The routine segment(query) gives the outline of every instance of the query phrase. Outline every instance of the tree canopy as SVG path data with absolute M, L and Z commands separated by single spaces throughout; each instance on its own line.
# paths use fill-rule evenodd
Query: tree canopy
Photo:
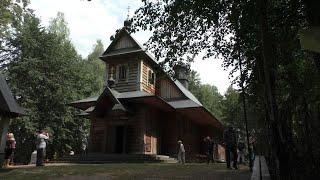
M 133 23 L 132 32 L 139 30 L 150 30 L 154 33 L 147 43 L 149 49 L 153 51 L 158 59 L 162 59 L 172 67 L 179 61 L 192 60 L 192 56 L 205 52 L 205 58 L 213 56 L 217 57 L 221 56 L 224 60 L 223 66 L 232 68 L 231 74 L 233 75 L 240 70 L 240 62 L 242 67 L 241 71 L 242 77 L 237 76 L 235 82 L 239 85 L 244 84 L 244 96 L 258 114 L 256 119 L 261 136 L 266 137 L 269 151 L 266 155 L 270 158 L 270 166 L 275 178 L 303 179 L 316 176 L 319 169 L 315 162 L 320 160 L 319 145 L 313 140 L 320 137 L 317 130 L 320 111 L 318 107 L 320 102 L 319 92 L 319 54 L 308 52 L 301 49 L 299 41 L 299 30 L 303 29 L 320 22 L 315 14 L 317 5 L 311 1 L 285 0 L 262 1 L 264 0 L 233 1 L 163 0 L 158 1 L 143 1 L 143 6 L 138 9 L 132 19 Z
M 206 84 L 202 84 L 199 75 L 196 71 L 191 71 L 189 77 L 189 89 L 197 98 L 203 105 L 205 107 L 217 118 L 221 120 L 223 116 L 222 111 L 221 113 L 223 96 L 219 93 L 217 87 L 213 85 Z
M 50 133 L 51 137 L 48 148 L 48 157 L 60 156 L 72 150 L 76 152 L 80 150 L 83 139 L 87 137 L 89 132 L 89 124 L 88 120 L 77 116 L 78 112 L 74 109 L 68 106 L 70 102 L 95 95 L 99 94 L 102 90 L 104 83 L 104 66 L 98 59 L 98 54 L 102 52 L 103 46 L 101 41 L 97 41 L 92 52 L 87 59 L 82 59 L 71 42 L 69 36 L 69 29 L 62 13 L 58 13 L 56 18 L 51 19 L 48 28 L 42 26 L 39 19 L 30 11 L 26 9 L 20 15 L 20 20 L 15 23 L 11 22 L 7 22 L 7 26 L 12 27 L 6 30 L 11 34 L 3 38 L 4 48 L 0 51 L 2 66 L 2 72 L 6 74 L 11 87 L 19 102 L 26 109 L 27 115 L 13 121 L 10 125 L 10 130 L 15 134 L 17 142 L 17 147 L 15 155 L 16 161 L 23 162 L 28 162 L 32 151 L 35 150 L 35 136 L 38 131 L 44 129 Z M 8 7 L 14 6 L 15 1 L 10 1 Z

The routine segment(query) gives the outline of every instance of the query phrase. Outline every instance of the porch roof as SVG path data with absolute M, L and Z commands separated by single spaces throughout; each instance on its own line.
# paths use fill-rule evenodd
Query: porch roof
M 152 95 L 146 92 L 142 91 L 137 91 L 125 92 L 121 93 L 115 90 L 108 88 L 112 94 L 112 96 L 119 100 L 124 99 L 135 98 L 146 97 L 150 97 L 154 95 Z M 93 97 L 87 98 L 69 103 L 69 105 L 79 109 L 84 110 L 88 109 L 90 107 L 95 106 L 99 96 L 95 96 L 97 97 Z M 103 94 L 102 92 L 102 94 L 101 97 Z
M 193 121 L 197 123 L 207 125 L 211 125 L 222 131 L 223 130 L 223 126 L 221 122 L 210 112 L 205 108 L 203 107 L 193 107 L 189 108 L 180 108 L 176 111 L 188 117 Z
M 168 104 L 172 106 L 172 107 L 176 109 L 185 108 L 198 107 L 202 107 L 202 106 L 191 100 L 179 100 L 177 101 L 169 101 Z
M 0 115 L 3 114 L 16 117 L 17 116 L 25 114 L 24 109 L 17 104 L 15 99 L 10 90 L 4 77 L 0 74 Z

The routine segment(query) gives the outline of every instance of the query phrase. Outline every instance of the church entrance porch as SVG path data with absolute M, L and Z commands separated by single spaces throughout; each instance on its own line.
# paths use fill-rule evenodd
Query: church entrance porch
M 105 143 L 106 145 L 104 153 L 122 154 L 127 152 L 126 143 L 126 138 L 127 140 L 126 133 L 126 126 L 124 125 L 107 125 L 106 132 Z

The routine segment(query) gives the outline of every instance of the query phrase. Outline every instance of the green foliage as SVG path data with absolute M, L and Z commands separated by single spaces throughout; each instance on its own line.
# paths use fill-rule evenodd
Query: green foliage
M 63 15 L 59 14 L 58 18 L 52 20 L 49 30 L 41 26 L 39 20 L 31 14 L 27 14 L 24 18 L 22 25 L 17 27 L 15 38 L 10 41 L 11 45 L 15 47 L 16 57 L 9 63 L 7 71 L 9 77 L 9 81 L 15 95 L 19 96 L 19 103 L 26 108 L 27 115 L 11 122 L 10 129 L 16 135 L 17 144 L 16 161 L 27 162 L 30 157 L 31 152 L 35 149 L 35 133 L 41 129 L 45 129 L 50 133 L 51 137 L 47 151 L 50 158 L 56 153 L 60 156 L 72 148 L 76 152 L 80 150 L 83 137 L 87 136 L 89 124 L 88 120 L 76 116 L 76 111 L 72 108 L 68 106 L 68 103 L 92 95 L 92 89 L 97 89 L 96 87 L 92 88 L 90 85 L 94 75 L 93 73 L 89 74 L 84 60 L 78 55 L 67 34 L 67 27 L 63 19 Z
M 62 12 L 58 12 L 56 18 L 52 19 L 50 22 L 50 26 L 48 27 L 49 31 L 50 32 L 56 35 L 60 38 L 68 41 L 69 39 L 70 32 L 66 22 L 64 18 L 64 14 Z
M 318 16 L 318 6 L 315 1 L 275 0 L 223 1 L 173 0 L 143 1 L 144 5 L 138 10 L 133 18 L 133 31 L 150 29 L 154 32 L 148 43 L 149 48 L 154 51 L 157 58 L 163 58 L 170 66 L 188 55 L 194 55 L 204 51 L 207 57 L 221 55 L 224 59 L 224 67 L 233 68 L 231 75 L 239 70 L 239 60 L 242 60 L 242 78 L 236 77 L 234 83 L 240 84 L 244 83 L 245 96 L 248 103 L 248 118 L 254 126 L 259 128 L 259 132 L 269 151 L 266 155 L 270 155 L 271 171 L 276 173 L 280 172 L 279 178 L 275 173 L 275 178 L 292 179 L 300 179 L 311 178 L 319 173 L 319 167 L 316 162 L 320 160 L 320 147 L 316 140 L 320 138 L 319 128 L 320 128 L 319 120 L 320 114 L 319 105 L 320 101 L 319 92 L 319 78 L 320 74 L 319 64 L 320 54 L 307 52 L 301 49 L 299 42 L 299 30 L 307 28 L 310 24 L 319 26 L 320 22 Z M 236 94 L 231 91 L 225 96 L 230 96 L 229 100 L 224 102 L 229 107 L 240 108 L 236 102 Z M 224 110 L 229 117 L 224 117 L 230 121 L 240 114 L 233 108 Z
M 222 111 L 224 115 L 223 120 L 226 124 L 231 125 L 238 128 L 243 129 L 244 125 L 243 116 L 243 110 L 241 102 L 240 95 L 238 91 L 234 89 L 230 86 L 227 90 L 225 94 L 225 96 L 222 102 L 223 104 L 222 108 L 223 107 Z
M 11 39 L 14 35 L 15 29 L 16 31 L 15 27 L 19 25 L 23 20 L 24 15 L 30 13 L 30 9 L 27 9 L 27 5 L 29 4 L 29 0 L 1 0 L 0 7 L 0 69 L 1 69 L 10 61 L 12 56 L 14 56 L 13 49 L 13 47 L 9 44 L 9 39 Z
M 90 89 L 89 89 L 92 93 L 92 94 L 97 96 L 100 95 L 104 87 L 106 81 L 105 78 L 105 65 L 103 61 L 99 59 L 99 58 L 104 51 L 104 48 L 101 40 L 97 40 L 96 44 L 93 47 L 92 53 L 89 54 L 86 61 L 82 62 L 86 68 L 85 70 L 86 72 L 85 74 L 87 75 L 90 82 Z
M 199 74 L 195 71 L 191 71 L 189 78 L 189 89 L 198 99 L 203 105 L 205 107 L 217 118 L 221 121 L 223 116 L 221 109 L 222 111 L 222 104 L 223 96 L 219 93 L 217 88 L 214 86 L 207 84 L 201 84 L 200 77 L 199 79 Z

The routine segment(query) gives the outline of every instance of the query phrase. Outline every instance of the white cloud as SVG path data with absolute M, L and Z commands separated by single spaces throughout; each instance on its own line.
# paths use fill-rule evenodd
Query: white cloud
M 229 72 L 223 70 L 223 67 L 221 67 L 222 61 L 221 59 L 210 58 L 202 61 L 202 57 L 198 56 L 199 57 L 196 57 L 194 62 L 191 65 L 191 69 L 197 71 L 200 75 L 201 82 L 207 84 L 215 85 L 218 89 L 221 94 L 224 94 L 230 85 L 231 80 L 228 79 Z
M 92 46 L 97 39 L 101 39 L 104 43 L 106 45 L 110 43 L 109 40 L 110 36 L 114 34 L 115 30 L 122 27 L 123 21 L 126 17 L 127 11 L 127 6 L 132 4 L 134 9 L 138 7 L 138 3 L 118 3 L 117 1 L 113 1 L 101 0 L 102 1 L 94 0 L 90 2 L 84 0 L 32 0 L 31 3 L 30 8 L 35 10 L 36 15 L 41 18 L 43 24 L 46 26 L 48 25 L 50 20 L 56 16 L 58 12 L 63 12 L 64 14 L 70 30 L 70 36 L 72 41 L 82 56 L 87 56 L 90 51 Z
M 93 45 L 97 39 L 101 39 L 106 47 L 110 42 L 109 40 L 110 36 L 114 34 L 116 30 L 123 26 L 123 22 L 127 16 L 127 9 L 130 5 L 130 14 L 131 16 L 138 7 L 142 4 L 140 0 L 93 0 L 89 2 L 86 0 L 31 0 L 30 8 L 35 10 L 35 14 L 41 19 L 43 25 L 47 26 L 50 20 L 56 16 L 58 12 L 63 12 L 64 14 L 70 30 L 70 36 L 73 43 L 80 54 L 85 58 L 91 50 Z M 195 62 L 190 67 L 198 72 L 203 83 L 213 84 L 218 87 L 220 93 L 224 93 L 230 84 L 228 77 L 228 72 L 224 71 L 221 65 L 221 60 L 215 59 L 202 60 L 198 57 Z M 142 44 L 146 42 L 151 35 L 151 32 L 139 32 L 133 36 Z

